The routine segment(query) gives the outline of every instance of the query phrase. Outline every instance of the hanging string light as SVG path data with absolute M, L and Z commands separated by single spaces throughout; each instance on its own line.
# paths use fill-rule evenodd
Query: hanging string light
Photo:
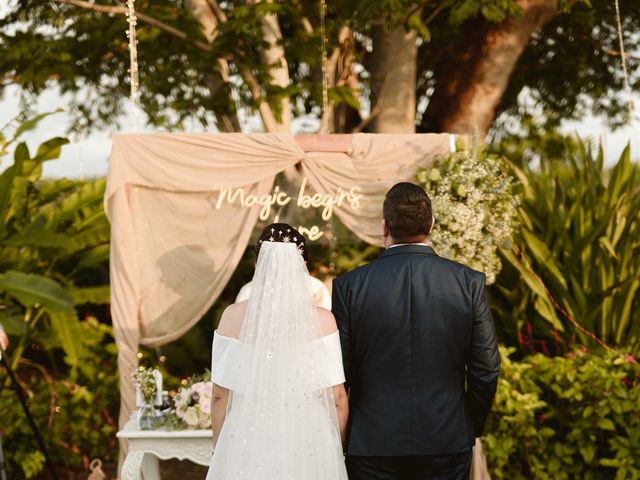
M 632 93 L 630 85 L 626 59 L 627 55 L 624 46 L 623 34 L 620 10 L 619 4 L 619 0 L 614 0 L 615 9 L 619 44 L 623 75 L 624 89 L 628 96 L 629 97 L 627 106 L 628 106 L 630 120 L 632 119 L 633 109 Z
M 135 9 L 135 0 L 127 0 L 127 4 L 128 10 L 126 14 L 129 26 L 128 30 L 126 31 L 129 42 L 130 62 L 129 75 L 130 73 L 130 101 L 133 108 L 133 130 L 137 132 L 138 128 L 139 96 L 139 81 L 138 72 L 137 49 L 136 29 L 137 19 Z
M 320 21 L 321 43 L 322 93 L 322 106 L 320 132 L 321 134 L 325 134 L 329 133 L 329 116 L 328 93 L 328 81 L 329 83 L 327 68 L 328 70 L 327 51 L 326 44 L 327 44 L 325 20 L 327 7 L 325 0 L 320 0 Z

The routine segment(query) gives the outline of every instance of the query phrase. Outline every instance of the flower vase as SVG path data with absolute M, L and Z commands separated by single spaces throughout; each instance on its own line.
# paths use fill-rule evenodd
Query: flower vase
M 140 406 L 138 413 L 138 426 L 140 430 L 151 430 L 154 428 L 155 418 L 155 412 L 152 403 L 145 403 Z

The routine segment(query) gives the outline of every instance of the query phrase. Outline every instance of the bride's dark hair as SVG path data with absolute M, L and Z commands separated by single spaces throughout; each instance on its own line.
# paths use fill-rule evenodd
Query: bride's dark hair
M 272 223 L 263 230 L 255 246 L 255 257 L 258 258 L 260 249 L 263 242 L 270 242 L 295 243 L 297 246 L 306 263 L 308 260 L 308 251 L 304 236 L 298 232 L 295 228 L 288 224 L 284 223 Z

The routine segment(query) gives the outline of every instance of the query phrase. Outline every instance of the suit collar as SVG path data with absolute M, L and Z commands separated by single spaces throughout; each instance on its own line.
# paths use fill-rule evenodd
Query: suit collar
M 399 245 L 392 248 L 388 248 L 383 252 L 382 257 L 393 256 L 391 255 L 414 254 L 420 254 L 437 255 L 435 251 L 429 246 L 421 245 L 410 244 L 406 245 Z

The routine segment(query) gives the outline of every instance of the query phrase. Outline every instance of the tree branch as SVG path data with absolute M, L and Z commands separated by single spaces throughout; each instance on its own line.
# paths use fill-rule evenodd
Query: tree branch
M 216 0 L 207 0 L 208 3 L 211 8 L 218 19 L 218 21 L 222 23 L 227 21 L 227 17 L 225 13 L 222 9 L 218 4 Z
M 277 124 L 275 117 L 268 103 L 262 95 L 260 84 L 252 73 L 246 68 L 240 67 L 241 76 L 248 85 L 254 99 L 258 104 L 258 108 L 264 123 L 266 130 L 270 132 L 275 131 Z M 191 43 L 199 49 L 209 53 L 212 49 L 210 45 L 196 40 L 191 40 L 186 33 L 149 16 L 136 11 L 137 18 L 143 22 L 156 27 L 176 37 Z M 56 3 L 66 4 L 102 13 L 113 14 L 124 14 L 128 13 L 127 7 L 101 5 L 92 3 L 84 0 L 51 0 Z M 226 22 L 227 18 L 224 12 L 219 6 L 215 0 L 206 0 L 218 18 L 219 22 Z
M 210 45 L 197 40 L 193 40 L 184 32 L 154 18 L 142 13 L 136 12 L 137 19 L 145 23 L 158 28 L 163 31 L 192 44 L 199 49 L 205 52 L 210 52 L 212 49 Z M 55 3 L 66 4 L 102 13 L 125 15 L 128 11 L 127 7 L 121 6 L 109 6 L 96 4 L 82 0 L 51 0 Z
M 610 56 L 619 57 L 623 56 L 623 55 L 620 51 L 610 50 L 602 50 Z M 632 60 L 640 61 L 640 55 L 635 55 L 631 53 L 625 51 L 624 56 L 625 58 L 634 59 Z
M 270 106 L 262 94 L 261 86 L 256 78 L 249 69 L 238 64 L 240 75 L 248 86 L 251 93 L 252 97 L 258 104 L 258 109 L 264 125 L 267 132 L 275 132 L 277 129 L 277 121 Z M 219 22 L 223 23 L 228 20 L 226 14 L 219 5 L 216 0 L 207 0 L 208 4 L 216 16 Z

